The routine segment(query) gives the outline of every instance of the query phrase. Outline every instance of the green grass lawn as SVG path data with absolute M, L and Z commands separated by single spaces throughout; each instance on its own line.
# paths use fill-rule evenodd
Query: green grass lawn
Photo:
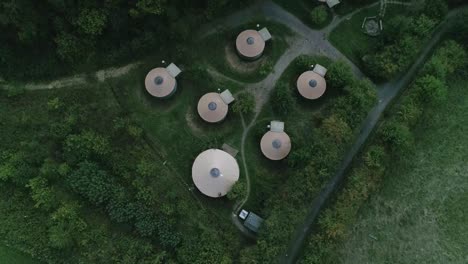
M 30 256 L 29 256 L 9 247 L 0 244 L 0 263 L 9 264 L 37 264 L 42 263 L 34 259 Z
M 351 234 L 336 253 L 339 259 L 348 263 L 468 263 L 468 169 L 467 165 L 468 155 L 466 148 L 468 144 L 468 120 L 466 114 L 468 110 L 468 93 L 465 80 L 453 80 L 450 85 L 448 102 L 444 106 L 431 108 L 425 115 L 425 120 L 415 129 L 417 138 L 413 153 L 409 158 L 396 161 L 391 169 L 387 171 L 380 191 L 374 195 L 361 211 L 358 221 L 350 230 Z
M 331 22 L 333 17 L 331 12 L 326 4 L 323 4 L 318 1 L 302 0 L 274 0 L 274 2 L 281 6 L 289 12 L 296 16 L 298 18 L 305 24 L 311 28 L 316 29 L 320 29 L 325 27 Z M 320 5 L 326 6 L 328 15 L 327 20 L 323 23 L 319 25 L 312 23 L 311 14 L 312 9 Z
M 245 82 L 256 82 L 262 80 L 272 71 L 273 67 L 276 62 L 289 46 L 287 40 L 295 36 L 288 27 L 262 17 L 258 18 L 238 27 L 225 29 L 206 37 L 195 43 L 196 47 L 193 55 L 198 62 L 204 62 L 221 73 L 229 77 Z M 273 38 L 266 43 L 265 49 L 263 55 L 257 60 L 252 62 L 240 60 L 235 50 L 235 42 L 239 33 L 247 29 L 256 29 L 256 24 L 260 24 L 260 28 L 267 27 Z M 234 65 L 228 62 L 227 54 L 230 54 L 238 63 Z
M 362 57 L 370 52 L 372 52 L 379 43 L 381 37 L 372 37 L 363 33 L 361 28 L 363 20 L 366 17 L 379 15 L 379 6 L 364 9 L 357 13 L 349 20 L 342 21 L 331 33 L 329 37 L 331 43 L 354 63 L 362 68 Z M 385 20 L 395 15 L 407 12 L 404 7 L 393 5 L 388 5 L 385 18 L 382 22 L 385 28 Z

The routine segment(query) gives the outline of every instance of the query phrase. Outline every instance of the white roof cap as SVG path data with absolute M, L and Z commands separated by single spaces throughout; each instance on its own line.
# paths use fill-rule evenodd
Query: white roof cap
M 271 121 L 270 126 L 270 131 L 275 132 L 283 132 L 284 130 L 284 122 L 278 121 Z
M 175 78 L 176 77 L 182 72 L 174 63 L 172 63 L 166 67 L 166 69 L 169 73 L 171 76 Z
M 221 93 L 220 96 L 225 103 L 228 104 L 232 103 L 235 100 L 231 92 L 227 89 Z
M 258 31 L 258 33 L 259 33 L 261 37 L 265 42 L 271 39 L 272 37 L 270 33 L 266 27 Z
M 326 73 L 327 73 L 327 69 L 321 65 L 320 64 L 316 64 L 314 67 L 313 72 L 314 72 L 322 76 L 323 77 L 325 77 Z

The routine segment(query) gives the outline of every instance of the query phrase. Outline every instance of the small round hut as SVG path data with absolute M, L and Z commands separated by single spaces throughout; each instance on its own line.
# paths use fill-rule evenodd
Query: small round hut
M 317 99 L 321 97 L 325 93 L 326 87 L 326 82 L 324 77 L 317 73 L 313 71 L 307 71 L 302 73 L 297 80 L 297 87 L 298 91 L 304 98 L 309 99 Z
M 207 122 L 211 123 L 215 123 L 220 122 L 226 118 L 228 111 L 228 105 L 222 98 L 219 93 L 212 92 L 204 95 L 199 100 L 197 109 L 199 114 L 201 118 Z

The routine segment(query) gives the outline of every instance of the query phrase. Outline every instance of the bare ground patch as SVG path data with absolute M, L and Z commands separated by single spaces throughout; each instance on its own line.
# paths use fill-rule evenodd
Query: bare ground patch
M 264 56 L 259 59 L 254 61 L 245 61 L 240 58 L 235 49 L 231 44 L 229 44 L 225 46 L 225 52 L 226 60 L 229 66 L 234 70 L 240 73 L 250 73 L 254 72 L 259 69 L 259 68 L 262 64 L 264 60 Z
M 195 118 L 194 115 L 193 111 L 189 108 L 188 107 L 185 117 L 186 121 L 188 126 L 195 135 L 201 135 L 203 132 L 201 128 L 197 125 L 194 119 Z

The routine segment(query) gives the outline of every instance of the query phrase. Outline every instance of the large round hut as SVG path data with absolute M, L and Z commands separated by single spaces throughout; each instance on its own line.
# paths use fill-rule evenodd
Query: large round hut
M 192 178 L 197 188 L 204 194 L 210 197 L 216 198 L 224 196 L 228 193 L 239 178 L 239 174 L 240 172 L 238 164 L 234 157 L 222 150 L 216 149 L 208 149 L 197 156 L 192 167 Z

